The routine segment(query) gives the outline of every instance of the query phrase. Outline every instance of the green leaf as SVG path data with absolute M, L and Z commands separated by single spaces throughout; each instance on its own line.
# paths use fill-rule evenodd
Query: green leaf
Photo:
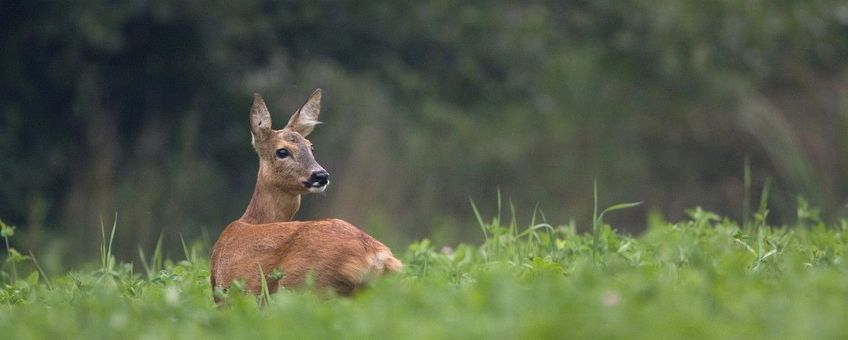
M 7 263 L 15 263 L 27 261 L 31 258 L 29 256 L 23 255 L 13 248 L 9 248 L 8 253 L 9 251 L 9 255 L 7 259 Z
M 16 227 L 14 226 L 8 225 L 0 219 L 0 235 L 4 238 L 8 238 L 14 236 L 15 231 Z
M 274 268 L 269 274 L 269 278 L 273 280 L 278 280 L 282 279 L 285 275 L 285 273 L 278 268 Z
M 33 271 L 27 276 L 26 281 L 30 287 L 36 287 L 38 283 L 39 279 L 39 272 L 37 271 Z
M 617 204 L 607 208 L 601 212 L 601 216 L 605 214 L 606 213 L 618 210 L 621 210 L 638 206 L 644 203 L 642 202 L 635 202 L 631 203 L 625 203 Z

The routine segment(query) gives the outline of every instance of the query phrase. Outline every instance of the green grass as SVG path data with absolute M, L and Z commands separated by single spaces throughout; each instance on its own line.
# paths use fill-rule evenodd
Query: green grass
M 159 246 L 141 266 L 115 260 L 105 245 L 98 268 L 75 271 L 46 280 L 42 272 L 20 273 L 33 258 L 20 255 L 3 267 L 3 286 L 0 292 L 0 337 L 16 339 L 43 338 L 149 338 L 153 339 L 272 338 L 345 338 L 422 339 L 463 338 L 509 339 L 524 338 L 632 338 L 655 339 L 692 338 L 775 338 L 834 339 L 848 337 L 848 267 L 845 262 L 848 221 L 825 224 L 803 203 L 796 226 L 783 227 L 766 226 L 764 208 L 745 226 L 698 208 L 690 210 L 688 219 L 672 224 L 652 214 L 649 230 L 637 237 L 621 234 L 599 220 L 588 233 L 577 232 L 576 225 L 552 226 L 535 218 L 527 225 L 519 225 L 513 217 L 504 222 L 499 215 L 487 222 L 477 213 L 486 241 L 479 245 L 460 245 L 451 250 L 424 240 L 396 250 L 406 264 L 404 273 L 376 281 L 371 287 L 355 297 L 322 299 L 309 292 L 282 291 L 260 299 L 231 291 L 229 304 L 220 308 L 212 302 L 207 251 L 200 243 L 186 244 L 182 261 L 162 260 Z M 113 238 L 103 230 L 104 245 Z

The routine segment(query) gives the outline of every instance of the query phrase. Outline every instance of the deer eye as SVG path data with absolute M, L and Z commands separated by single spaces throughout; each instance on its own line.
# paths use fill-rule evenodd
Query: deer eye
M 288 157 L 290 154 L 290 153 L 287 149 L 283 148 L 276 150 L 276 156 L 281 159 Z

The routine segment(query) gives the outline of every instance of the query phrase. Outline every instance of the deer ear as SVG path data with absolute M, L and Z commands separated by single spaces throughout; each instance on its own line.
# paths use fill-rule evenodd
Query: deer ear
M 316 125 L 322 123 L 317 120 L 320 113 L 321 90 L 320 88 L 315 90 L 299 110 L 292 115 L 286 127 L 286 128 L 299 133 L 304 137 L 311 133 Z
M 262 141 L 266 139 L 272 131 L 270 114 L 261 95 L 254 93 L 254 97 L 250 112 L 250 125 L 253 143 L 257 141 Z

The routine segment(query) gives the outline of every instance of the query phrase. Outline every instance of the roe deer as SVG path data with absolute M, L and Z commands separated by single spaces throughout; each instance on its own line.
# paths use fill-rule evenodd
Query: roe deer
M 320 110 L 321 90 L 317 89 L 291 117 L 286 127 L 281 130 L 273 130 L 270 114 L 261 96 L 255 93 L 250 113 L 250 127 L 253 146 L 259 157 L 259 167 L 255 189 L 251 200 L 243 215 L 224 229 L 212 249 L 211 264 L 211 281 L 213 290 L 227 289 L 234 280 L 245 280 L 247 290 L 259 295 L 261 287 L 260 268 L 271 292 L 276 291 L 280 286 L 294 288 L 303 286 L 308 276 L 312 275 L 316 289 L 329 288 L 341 295 L 350 295 L 371 275 L 402 270 L 402 263 L 394 257 L 390 249 L 350 223 L 337 219 L 314 221 L 290 221 L 299 208 L 301 195 L 310 192 L 323 192 L 329 183 L 329 174 L 313 158 L 311 142 L 305 138 L 315 127 Z M 275 269 L 282 270 L 283 276 L 270 275 Z M 215 293 L 215 301 L 219 302 L 219 297 Z

